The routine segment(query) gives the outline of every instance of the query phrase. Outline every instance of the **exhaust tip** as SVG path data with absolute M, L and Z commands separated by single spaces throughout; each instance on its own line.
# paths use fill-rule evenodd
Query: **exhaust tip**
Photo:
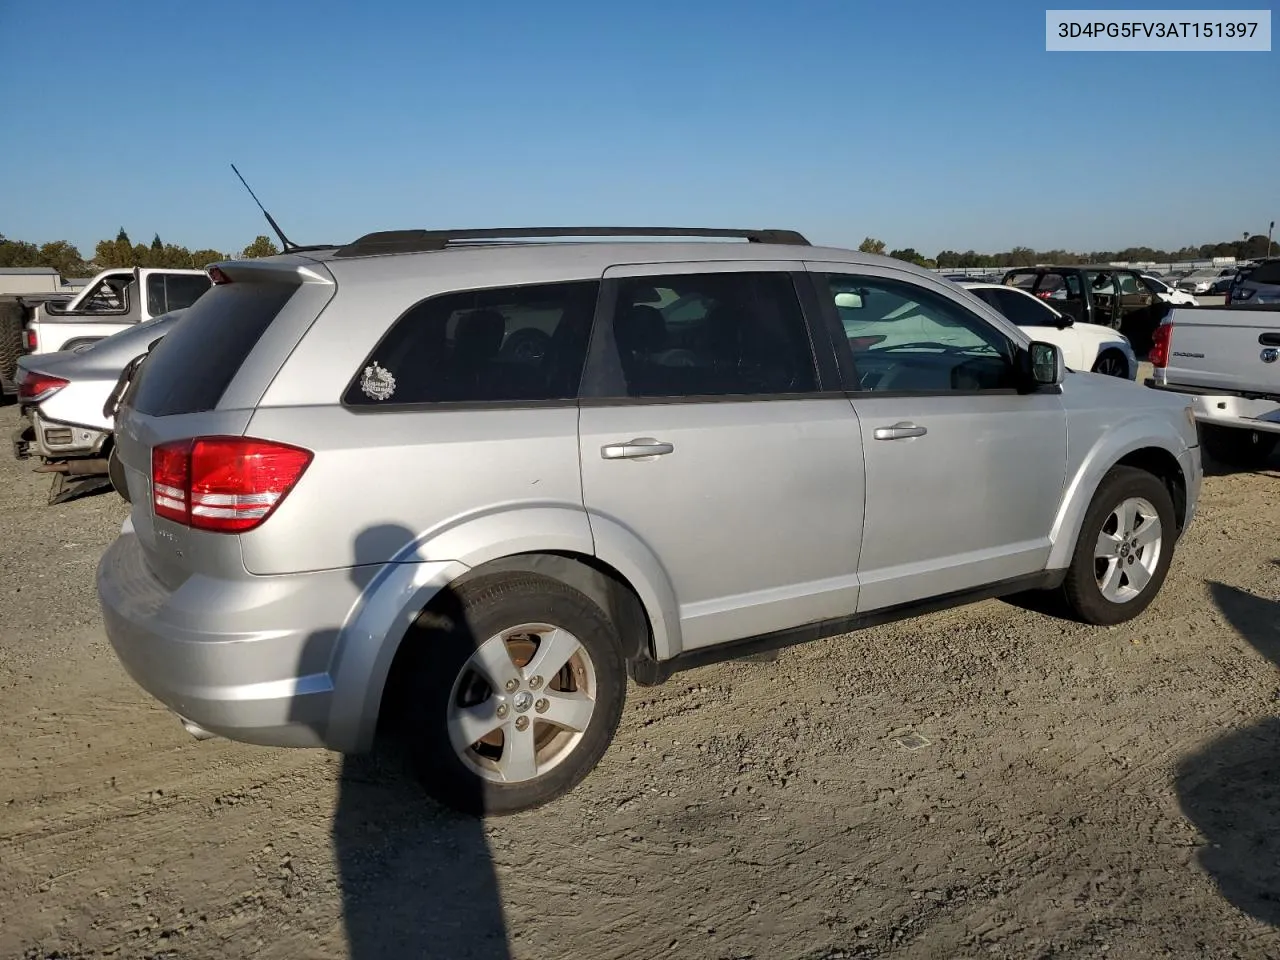
M 200 726 L 187 718 L 179 716 L 179 720 L 186 731 L 194 738 L 199 741 L 211 739 L 217 735 Z

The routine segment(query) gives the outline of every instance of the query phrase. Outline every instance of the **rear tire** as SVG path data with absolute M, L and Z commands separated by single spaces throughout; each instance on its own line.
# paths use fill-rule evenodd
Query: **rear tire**
M 1168 572 L 1177 533 L 1172 497 L 1161 480 L 1144 470 L 1118 465 L 1104 477 L 1087 511 L 1064 584 L 1064 594 L 1071 611 L 1083 622 L 1098 625 L 1113 625 L 1133 619 L 1143 612 L 1156 597 Z
M 24 311 L 19 303 L 12 301 L 0 301 L 0 377 L 6 384 L 14 384 L 16 380 L 17 361 L 23 351 Z M 0 397 L 0 403 L 11 402 L 9 396 Z
M 413 768 L 426 790 L 442 804 L 469 815 L 508 814 L 540 806 L 568 792 L 590 773 L 607 750 L 618 725 L 625 700 L 627 675 L 619 637 L 606 615 L 586 596 L 554 579 L 521 573 L 492 575 L 464 584 L 420 618 L 417 628 L 404 642 L 415 644 L 403 666 L 398 735 Z
M 1222 427 L 1204 424 L 1199 426 L 1202 446 L 1212 459 L 1224 465 L 1245 468 L 1256 468 L 1264 465 L 1275 450 L 1280 435 L 1250 429 Z

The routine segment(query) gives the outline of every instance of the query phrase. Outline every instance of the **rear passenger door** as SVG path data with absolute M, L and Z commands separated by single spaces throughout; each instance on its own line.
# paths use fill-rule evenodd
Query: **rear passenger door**
M 1066 480 L 1066 417 L 1058 392 L 1019 393 L 1014 384 L 1015 345 L 1003 330 L 962 303 L 941 280 L 931 284 L 908 272 L 835 263 L 809 263 L 836 336 L 847 336 L 848 350 L 840 352 L 853 405 L 859 417 L 865 465 L 866 511 L 858 572 L 860 583 L 859 612 L 875 610 L 1021 578 L 1043 571 L 1051 545 L 1050 535 Z M 900 332 L 932 331 L 913 340 Z
M 857 602 L 856 568 L 863 507 L 862 449 L 856 416 L 839 386 L 829 335 L 811 325 L 801 305 L 801 289 L 813 301 L 801 264 L 733 262 L 618 266 L 607 270 L 581 394 L 580 431 L 583 496 L 597 544 L 605 537 L 653 555 L 668 576 L 678 603 L 685 651 L 855 612 Z

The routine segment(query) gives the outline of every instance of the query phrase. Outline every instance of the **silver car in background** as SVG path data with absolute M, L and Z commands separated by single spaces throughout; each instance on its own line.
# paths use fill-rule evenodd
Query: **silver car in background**
M 97 586 L 109 638 L 127 671 L 195 731 L 257 743 L 362 751 L 397 733 L 426 789 L 461 811 L 504 813 L 540 805 L 571 789 L 602 757 L 620 720 L 628 682 L 658 684 L 677 671 L 979 599 L 1031 590 L 1060 589 L 1075 617 L 1106 625 L 1134 618 L 1156 597 L 1201 488 L 1200 454 L 1188 402 L 1106 376 L 1067 372 L 1059 348 L 1033 339 L 973 293 L 904 261 L 811 245 L 792 231 L 551 228 L 371 234 L 342 247 L 216 265 L 213 287 L 143 361 L 120 401 L 117 450 L 131 517 L 99 563 Z
M 106 486 L 107 462 L 112 444 L 113 419 L 103 408 L 124 369 L 169 331 L 186 312 L 184 308 L 141 323 L 76 350 L 20 356 L 16 375 L 21 421 L 13 436 L 13 454 L 19 459 L 39 458 L 39 470 L 55 476 L 49 502 L 55 504 Z

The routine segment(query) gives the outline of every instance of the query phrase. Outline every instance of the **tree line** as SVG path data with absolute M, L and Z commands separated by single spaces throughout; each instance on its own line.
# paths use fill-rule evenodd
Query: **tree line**
M 1045 264 L 1072 265 L 1077 264 L 1119 262 L 1145 262 L 1164 263 L 1211 259 L 1215 257 L 1234 257 L 1238 260 L 1248 260 L 1268 256 L 1270 243 L 1267 236 L 1259 234 L 1250 235 L 1246 231 L 1239 240 L 1203 244 L 1197 247 L 1188 246 L 1170 251 L 1147 247 L 1132 247 L 1116 251 L 1075 252 L 1059 249 L 1040 251 L 1024 246 L 1017 246 L 1006 252 L 980 253 L 971 249 L 963 252 L 945 249 L 932 258 L 925 257 L 912 247 L 888 250 L 888 256 L 932 268 L 980 268 Z M 885 242 L 868 236 L 859 246 L 860 252 L 887 255 Z
M 43 267 L 55 269 L 64 278 L 87 277 L 107 269 L 131 267 L 157 267 L 175 269 L 202 269 L 211 263 L 236 258 L 254 258 L 275 255 L 281 251 L 266 235 L 259 235 L 236 255 L 208 248 L 191 251 L 187 247 L 163 242 L 157 233 L 150 244 L 133 243 L 122 227 L 114 239 L 98 241 L 91 259 L 86 260 L 76 246 L 64 240 L 53 241 L 38 245 L 27 241 L 11 240 L 0 234 L 0 268 L 15 267 Z
M 133 243 L 122 227 L 114 239 L 97 242 L 92 259 L 85 260 L 76 246 L 61 240 L 41 244 L 7 239 L 0 233 L 0 267 L 46 267 L 55 269 L 64 278 L 90 276 L 105 269 L 127 267 L 159 267 L 175 269 L 201 269 L 214 262 L 236 258 L 254 258 L 274 255 L 281 252 L 267 236 L 261 234 L 236 255 L 210 249 L 189 250 L 185 247 L 162 242 L 157 233 L 150 244 Z M 1041 251 L 1019 245 L 1009 251 L 993 253 L 946 250 L 929 259 L 910 246 L 887 251 L 888 256 L 932 268 L 979 268 L 1009 266 L 1029 266 L 1044 262 L 1065 265 L 1119 261 L 1162 263 L 1228 257 L 1245 260 L 1271 255 L 1267 236 L 1244 232 L 1240 240 L 1189 246 L 1170 251 L 1146 247 L 1132 247 L 1117 251 L 1074 252 L 1060 249 Z M 859 246 L 861 252 L 886 255 L 886 243 L 868 236 Z

